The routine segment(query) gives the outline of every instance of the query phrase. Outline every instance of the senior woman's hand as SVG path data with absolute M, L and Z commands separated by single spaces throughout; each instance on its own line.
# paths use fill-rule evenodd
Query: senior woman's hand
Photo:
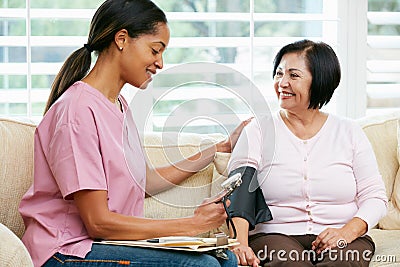
M 318 235 L 316 239 L 312 242 L 312 250 L 314 250 L 319 254 L 323 251 L 327 249 L 332 249 L 338 246 L 338 243 L 340 248 L 342 245 L 340 244 L 346 244 L 346 245 L 352 241 L 348 240 L 345 236 L 343 229 L 331 228 L 327 228 Z
M 234 247 L 232 250 L 235 254 L 240 265 L 256 267 L 260 266 L 259 265 L 260 261 L 256 256 L 253 250 L 248 246 L 240 244 L 240 245 Z
M 316 251 L 318 254 L 327 249 L 332 249 L 336 247 L 343 248 L 348 244 L 352 242 L 357 238 L 366 233 L 368 229 L 367 223 L 363 220 L 357 217 L 355 217 L 346 224 L 341 228 L 328 228 L 321 232 L 317 237 L 312 243 L 312 249 Z
M 232 152 L 232 151 L 235 146 L 242 131 L 247 124 L 249 124 L 254 117 L 252 117 L 250 118 L 245 120 L 240 123 L 234 130 L 227 139 L 216 144 L 217 153 L 218 152 L 224 152 L 228 153 Z

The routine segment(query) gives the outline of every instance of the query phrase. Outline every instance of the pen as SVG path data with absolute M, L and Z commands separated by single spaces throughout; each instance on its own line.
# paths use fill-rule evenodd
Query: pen
M 202 238 L 192 237 L 163 237 L 161 238 L 157 238 L 147 239 L 146 242 L 153 243 L 174 244 L 185 244 L 195 242 L 204 242 L 200 239 Z

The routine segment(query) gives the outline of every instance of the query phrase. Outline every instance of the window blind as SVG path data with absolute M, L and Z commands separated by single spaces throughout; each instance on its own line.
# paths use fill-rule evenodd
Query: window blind
M 330 112 L 351 116 L 371 112 L 399 107 L 399 67 L 400 63 L 399 16 L 399 0 L 382 1 L 369 0 L 368 13 L 351 20 L 353 14 L 348 14 L 346 20 L 340 7 L 352 4 L 354 0 L 243 0 L 171 0 L 167 1 L 157 0 L 153 1 L 166 12 L 171 32 L 170 44 L 164 55 L 165 76 L 148 93 L 152 94 L 136 110 L 151 106 L 146 130 L 165 131 L 226 132 L 234 127 L 238 120 L 251 115 L 251 108 L 267 103 L 272 110 L 278 109 L 272 84 L 272 59 L 279 48 L 290 42 L 304 38 L 325 41 L 336 50 L 344 68 L 343 85 L 327 108 Z M 100 0 L 81 0 L 60 1 L 38 0 L 1 0 L 0 5 L 0 116 L 10 116 L 27 117 L 36 121 L 40 121 L 53 79 L 68 55 L 86 42 L 90 20 L 95 10 L 104 1 Z M 219 73 L 214 73 L 215 83 L 199 83 L 181 84 L 179 75 L 189 78 L 190 73 L 173 73 L 172 69 L 189 62 L 214 62 L 227 68 Z M 347 43 L 345 33 L 350 26 L 367 19 L 368 14 L 367 61 L 348 59 L 357 52 L 357 47 L 352 47 L 351 42 Z M 231 72 L 226 74 L 226 69 L 239 73 L 250 80 L 262 96 L 257 95 L 242 97 L 228 90 L 237 86 Z M 352 78 L 351 70 L 365 66 L 367 73 L 367 86 L 362 80 L 354 82 L 361 94 L 367 96 L 367 104 L 348 93 L 355 89 L 346 82 Z M 139 90 L 126 86 L 123 92 L 130 98 L 134 98 Z M 184 112 L 188 120 L 183 127 L 177 112 L 181 107 Z M 353 114 L 346 109 L 351 106 L 360 106 L 362 111 Z M 204 99 L 196 105 L 194 99 Z M 177 94 L 164 94 L 176 90 Z
M 367 114 L 373 114 L 387 112 L 400 108 L 400 1 L 384 1 L 370 0 L 368 8 L 368 34 L 367 41 L 368 45 L 367 68 Z

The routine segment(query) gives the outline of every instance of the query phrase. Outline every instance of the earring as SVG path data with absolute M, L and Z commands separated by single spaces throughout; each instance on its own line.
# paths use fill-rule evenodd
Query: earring
M 122 51 L 123 49 L 123 47 L 119 47 L 119 50 Z

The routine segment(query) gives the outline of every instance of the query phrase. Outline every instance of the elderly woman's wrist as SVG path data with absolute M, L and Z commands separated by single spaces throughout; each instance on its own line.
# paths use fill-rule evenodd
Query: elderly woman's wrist
M 357 218 L 354 218 L 350 223 L 346 225 L 342 228 L 344 237 L 348 243 L 350 243 L 356 239 L 366 233 L 367 224 L 361 219 Z

